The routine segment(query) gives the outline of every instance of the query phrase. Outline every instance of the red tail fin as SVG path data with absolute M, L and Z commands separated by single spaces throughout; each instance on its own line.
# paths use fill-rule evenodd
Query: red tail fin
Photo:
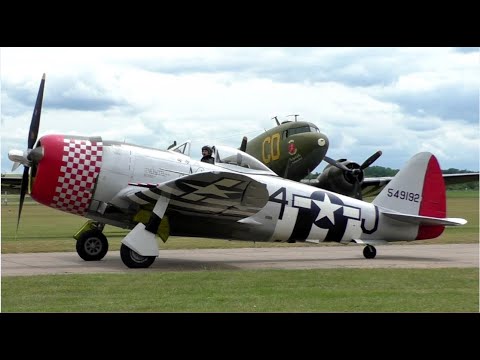
M 428 163 L 423 186 L 422 197 L 419 210 L 419 215 L 441 218 L 446 217 L 446 191 L 444 182 L 440 167 L 436 157 L 432 155 Z M 444 230 L 444 226 L 432 226 L 420 225 L 416 239 L 416 240 L 436 238 L 442 234 Z

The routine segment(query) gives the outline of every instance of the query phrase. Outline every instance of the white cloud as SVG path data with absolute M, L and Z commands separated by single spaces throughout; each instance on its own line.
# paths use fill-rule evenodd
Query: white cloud
M 41 76 L 45 72 L 47 76 L 41 122 L 40 135 L 54 133 L 99 136 L 109 140 L 134 142 L 140 145 L 164 148 L 175 141 L 192 140 L 192 156 L 199 158 L 201 145 L 217 143 L 238 146 L 244 134 L 252 138 L 274 125 L 273 115 L 284 121 L 287 114 L 300 114 L 300 119 L 315 123 L 330 139 L 330 156 L 334 158 L 348 158 L 360 163 L 378 149 L 384 152 L 377 165 L 399 168 L 416 152 L 428 150 L 436 153 L 442 167 L 478 170 L 479 156 L 478 96 L 479 76 L 478 52 L 460 52 L 447 48 L 33 48 L 1 48 L 0 53 L 2 144 L 2 171 L 10 171 L 11 163 L 6 157 L 9 148 L 25 149 L 28 129 Z

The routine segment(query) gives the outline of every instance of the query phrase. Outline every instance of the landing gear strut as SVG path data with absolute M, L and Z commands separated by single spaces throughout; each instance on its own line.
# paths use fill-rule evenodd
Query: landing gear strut
M 105 224 L 89 221 L 82 226 L 82 227 L 73 237 L 77 240 L 76 245 L 76 251 L 81 258 L 86 261 L 97 261 L 102 259 L 108 251 L 108 240 L 102 232 Z
M 364 248 L 363 253 L 364 257 L 368 259 L 373 259 L 376 255 L 376 250 L 374 246 L 370 245 L 366 245 Z

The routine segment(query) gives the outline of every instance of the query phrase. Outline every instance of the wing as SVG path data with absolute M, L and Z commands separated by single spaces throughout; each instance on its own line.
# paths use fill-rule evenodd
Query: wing
M 218 216 L 236 221 L 253 215 L 266 205 L 269 195 L 265 184 L 259 182 L 245 175 L 227 172 L 204 172 L 189 175 L 156 185 L 148 184 L 131 183 L 129 187 L 123 190 L 118 196 L 125 200 L 138 204 L 142 207 L 151 210 L 161 195 L 170 198 L 167 212 L 178 212 L 194 216 Z
M 383 188 L 394 178 L 392 177 L 380 177 L 376 178 L 365 178 L 362 184 L 362 197 L 370 197 L 375 196 L 380 193 Z M 449 185 L 474 181 L 479 181 L 479 173 L 458 173 L 456 174 L 443 174 L 443 178 L 445 182 L 445 185 Z
M 459 173 L 455 174 L 443 174 L 443 177 L 446 185 L 450 185 L 455 184 L 468 182 L 475 181 L 479 181 L 479 173 Z
M 378 195 L 381 191 L 393 178 L 394 177 L 378 177 L 374 178 L 366 178 L 364 179 L 362 184 L 361 185 L 362 196 L 363 198 L 370 197 Z
M 22 181 L 22 175 L 20 174 L 16 174 L 8 175 L 2 174 L 1 177 L 1 185 L 2 189 L 20 189 Z

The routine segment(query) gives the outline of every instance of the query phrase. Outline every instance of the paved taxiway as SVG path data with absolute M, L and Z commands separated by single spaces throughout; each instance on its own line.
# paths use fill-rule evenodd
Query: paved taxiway
M 337 246 L 271 248 L 209 249 L 185 250 L 160 250 L 160 255 L 149 269 L 129 269 L 122 262 L 118 251 L 110 251 L 102 261 L 84 262 L 75 252 L 49 253 L 1 254 L 1 276 L 12 276 L 51 274 L 108 273 L 122 273 L 144 271 L 187 271 L 210 270 L 271 269 L 355 268 L 433 268 L 456 267 L 479 267 L 479 244 L 449 244 L 447 245 L 387 245 L 377 246 L 377 257 L 373 259 L 365 259 L 362 254 L 363 246 Z

